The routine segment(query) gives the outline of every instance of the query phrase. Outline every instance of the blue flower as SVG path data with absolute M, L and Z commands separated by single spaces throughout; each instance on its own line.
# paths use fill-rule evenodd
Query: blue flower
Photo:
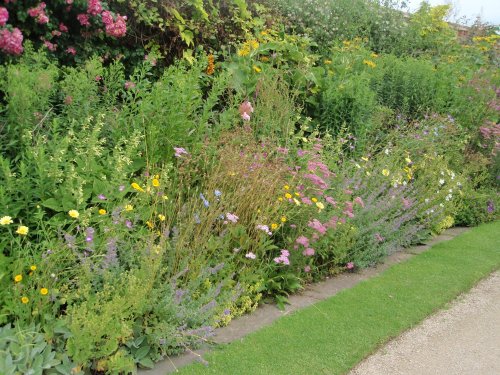
M 200 198 L 202 199 L 204 206 L 208 208 L 210 204 L 209 203 L 207 199 L 206 199 L 202 193 L 200 193 Z

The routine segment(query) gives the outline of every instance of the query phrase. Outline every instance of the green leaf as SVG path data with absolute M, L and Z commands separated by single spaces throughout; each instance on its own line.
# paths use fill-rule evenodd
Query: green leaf
M 58 201 L 54 198 L 49 198 L 41 203 L 41 205 L 50 209 L 54 211 L 59 212 L 63 211 L 63 206 L 62 208 L 61 202 Z

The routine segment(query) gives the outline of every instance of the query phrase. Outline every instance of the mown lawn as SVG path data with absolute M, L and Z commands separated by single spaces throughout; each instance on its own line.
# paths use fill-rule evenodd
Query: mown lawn
M 181 374 L 339 374 L 346 372 L 383 343 L 418 323 L 453 299 L 459 294 L 471 288 L 474 284 L 500 266 L 500 221 L 475 228 L 447 242 L 441 243 L 404 263 L 396 265 L 379 275 L 331 298 L 279 320 L 273 325 L 248 336 L 243 340 L 217 349 L 206 357 L 209 363 L 208 367 L 198 363 L 180 369 Z

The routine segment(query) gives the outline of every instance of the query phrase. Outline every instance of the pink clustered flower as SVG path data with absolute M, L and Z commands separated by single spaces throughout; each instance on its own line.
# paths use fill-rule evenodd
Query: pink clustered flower
M 13 55 L 20 55 L 23 51 L 22 43 L 23 41 L 23 36 L 21 32 L 18 28 L 15 28 L 11 31 L 4 29 L 0 30 L 0 49 L 5 53 Z
M 65 24 L 61 22 L 59 25 L 59 31 L 64 32 L 68 32 L 68 28 Z
M 311 221 L 308 224 L 309 227 L 315 230 L 322 235 L 323 235 L 326 233 L 327 229 L 319 220 L 315 219 Z
M 280 264 L 289 265 L 290 263 L 289 258 L 288 258 L 290 254 L 288 250 L 284 249 L 282 250 L 281 251 L 281 255 L 278 257 L 274 258 L 274 262 L 278 264 Z
M 66 50 L 66 52 L 72 55 L 76 55 L 76 49 L 73 47 L 68 47 Z
M 355 266 L 353 262 L 348 262 L 346 266 L 346 267 L 348 270 L 352 270 L 356 267 Z
M 254 112 L 254 110 L 251 104 L 248 100 L 246 100 L 240 105 L 239 110 L 239 112 L 243 120 L 248 121 L 250 121 L 250 114 Z
M 101 2 L 98 0 L 88 0 L 87 3 L 87 13 L 93 16 L 95 16 L 101 13 L 103 10 Z
M 53 52 L 54 51 L 57 49 L 57 44 L 52 43 L 49 41 L 44 41 L 44 45 L 51 51 Z
M 45 2 L 40 2 L 36 7 L 28 9 L 28 15 L 36 19 L 37 23 L 41 24 L 45 24 L 49 22 L 49 18 L 45 12 L 46 5 Z
M 0 26 L 5 26 L 8 20 L 9 16 L 8 10 L 4 7 L 0 7 Z
M 113 19 L 113 15 L 108 11 L 103 11 L 101 16 L 102 20 L 105 25 L 106 35 L 114 37 L 121 37 L 125 36 L 127 30 L 126 21 L 126 17 L 121 15 L 117 14 L 115 19 Z
M 305 256 L 313 256 L 315 254 L 315 250 L 312 248 L 306 248 L 303 252 L 302 254 Z
M 180 147 L 174 147 L 175 155 L 175 157 L 181 157 L 183 155 L 188 155 L 188 153 L 184 148 Z
M 303 245 L 301 246 L 308 247 L 309 245 L 309 240 L 308 238 L 304 236 L 301 236 L 297 238 L 295 242 L 298 244 Z
M 78 20 L 81 26 L 86 26 L 86 27 L 90 26 L 89 17 L 87 14 L 78 14 L 77 16 L 77 20 Z
M 256 229 L 264 231 L 266 234 L 271 235 L 272 235 L 272 233 L 267 225 L 258 225 L 257 224 Z
M 226 215 L 226 219 L 231 222 L 233 223 L 237 223 L 239 218 L 237 215 L 231 213 L 227 213 Z

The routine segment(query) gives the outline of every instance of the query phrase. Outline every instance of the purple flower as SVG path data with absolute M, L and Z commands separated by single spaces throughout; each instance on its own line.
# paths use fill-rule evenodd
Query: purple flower
M 120 192 L 124 191 L 125 190 L 125 186 L 124 185 L 120 185 L 118 189 Z
M 313 256 L 315 254 L 315 250 L 312 248 L 307 248 L 303 251 L 303 255 L 306 256 Z
M 98 199 L 102 200 L 106 200 L 107 199 L 105 195 L 101 194 L 99 196 L 98 194 Z
M 496 210 L 495 209 L 493 201 L 489 200 L 487 203 L 487 211 L 488 213 L 492 213 Z
M 268 226 L 266 225 L 258 225 L 257 224 L 256 229 L 264 231 L 266 234 L 271 235 L 272 235 L 272 232 L 270 231 Z
M 129 229 L 132 229 L 133 227 L 133 225 L 131 221 L 130 220 L 126 220 L 125 222 L 125 226 Z
M 93 242 L 94 236 L 94 234 L 95 230 L 91 227 L 87 227 L 85 231 L 86 237 L 85 241 L 89 243 Z

